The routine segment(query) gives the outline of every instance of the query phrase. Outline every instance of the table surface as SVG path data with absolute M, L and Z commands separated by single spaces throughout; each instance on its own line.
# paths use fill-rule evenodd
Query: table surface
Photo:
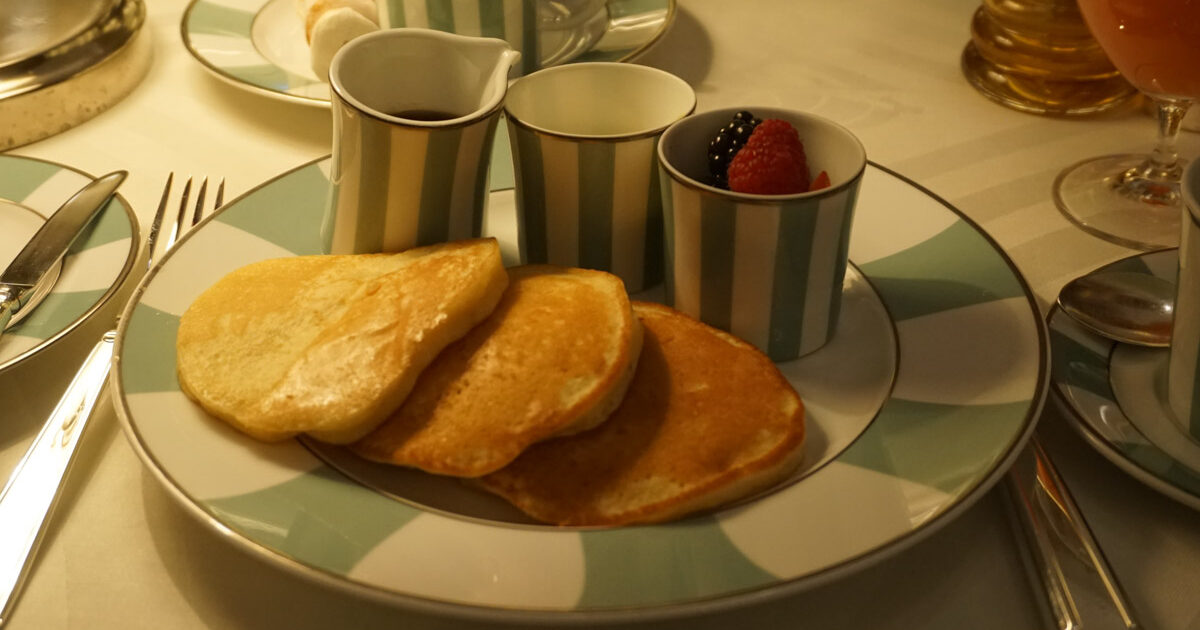
M 702 110 L 753 103 L 809 110 L 845 124 L 862 139 L 872 160 L 914 180 L 962 210 L 999 242 L 1031 284 L 1044 310 L 1066 280 L 1133 252 L 1087 235 L 1064 220 L 1050 200 L 1050 186 L 1061 168 L 1090 156 L 1149 149 L 1155 124 L 1139 107 L 1089 119 L 1059 119 L 1018 113 L 986 100 L 964 81 L 958 65 L 976 0 L 759 0 L 745 4 L 718 0 L 682 0 L 671 30 L 637 62 L 669 70 L 692 84 Z M 105 398 L 87 438 L 10 626 L 15 630 L 59 628 L 468 628 L 480 625 L 417 614 L 332 591 L 281 571 L 248 555 L 179 506 L 137 459 Z M 147 36 L 152 40 L 153 62 L 143 84 L 111 110 L 56 136 L 9 151 L 13 154 L 52 160 L 96 174 L 120 168 L 131 172 L 121 192 L 147 224 L 168 173 L 224 176 L 231 196 L 331 151 L 330 113 L 324 109 L 277 101 L 234 87 L 211 76 L 184 50 L 179 27 L 186 0 L 148 0 Z M 992 491 L 956 519 L 918 543 L 856 574 L 791 597 L 714 616 L 654 627 L 707 628 L 1044 628 L 999 489 Z M 1051 401 L 1037 428 L 1089 520 L 1146 628 L 1200 628 L 1200 513 L 1176 503 L 1120 471 L 1078 438 Z M 0 430 L 0 472 L 13 468 L 42 419 L 24 417 Z M 54 373 L 30 375 L 32 396 L 56 398 Z M 1200 154 L 1200 134 L 1184 133 L 1180 153 L 1189 158 Z M 77 341 L 79 354 L 92 339 Z

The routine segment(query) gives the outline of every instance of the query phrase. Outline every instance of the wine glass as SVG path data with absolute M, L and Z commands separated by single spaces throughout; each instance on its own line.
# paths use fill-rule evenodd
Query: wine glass
M 1181 0 L 1077 0 L 1089 29 L 1121 73 L 1155 105 L 1158 118 L 1158 143 L 1150 154 L 1109 155 L 1084 161 L 1065 169 L 1052 187 L 1056 206 L 1071 220 L 1085 230 L 1104 239 L 1136 249 L 1153 249 L 1178 245 L 1182 204 L 1179 183 L 1184 165 L 1176 150 L 1176 138 L 1191 101 L 1200 97 L 1200 1 Z

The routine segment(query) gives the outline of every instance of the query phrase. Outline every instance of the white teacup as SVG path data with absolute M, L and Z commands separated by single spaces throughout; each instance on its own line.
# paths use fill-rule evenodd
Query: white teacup
M 606 30 L 609 19 L 606 0 L 379 0 L 380 25 L 385 28 L 427 28 L 464 35 L 496 38 L 508 41 L 511 46 L 522 53 L 521 74 L 527 74 L 541 68 L 561 64 L 589 50 Z
M 1185 205 L 1183 212 L 1179 253 L 1179 268 L 1173 330 L 1169 356 L 1167 393 L 1169 405 L 1175 420 L 1185 432 L 1195 440 L 1200 441 L 1200 160 L 1195 160 L 1185 172 L 1181 184 Z

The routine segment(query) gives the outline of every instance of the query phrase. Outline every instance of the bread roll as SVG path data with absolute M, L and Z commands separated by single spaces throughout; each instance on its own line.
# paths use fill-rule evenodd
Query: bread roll
M 310 50 L 310 61 L 312 69 L 319 79 L 326 80 L 332 58 L 341 47 L 356 37 L 379 30 L 378 10 L 374 0 L 299 0 L 303 18 L 305 22 L 305 34 Z

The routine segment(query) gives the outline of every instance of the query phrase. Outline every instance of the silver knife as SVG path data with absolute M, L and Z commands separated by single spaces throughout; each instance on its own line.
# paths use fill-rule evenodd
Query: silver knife
M 110 198 L 127 175 L 127 171 L 116 171 L 93 181 L 76 193 L 53 214 L 47 220 L 0 275 L 0 334 L 11 319 L 28 301 L 38 283 L 43 277 L 67 251 L 72 243 Z
M 1056 630 L 1134 630 L 1141 628 L 1129 601 L 1105 555 L 1065 484 L 1039 441 L 1035 438 L 1009 471 L 1009 496 L 1015 509 L 1015 517 L 1028 537 L 1029 565 L 1035 584 L 1042 586 L 1044 610 Z

